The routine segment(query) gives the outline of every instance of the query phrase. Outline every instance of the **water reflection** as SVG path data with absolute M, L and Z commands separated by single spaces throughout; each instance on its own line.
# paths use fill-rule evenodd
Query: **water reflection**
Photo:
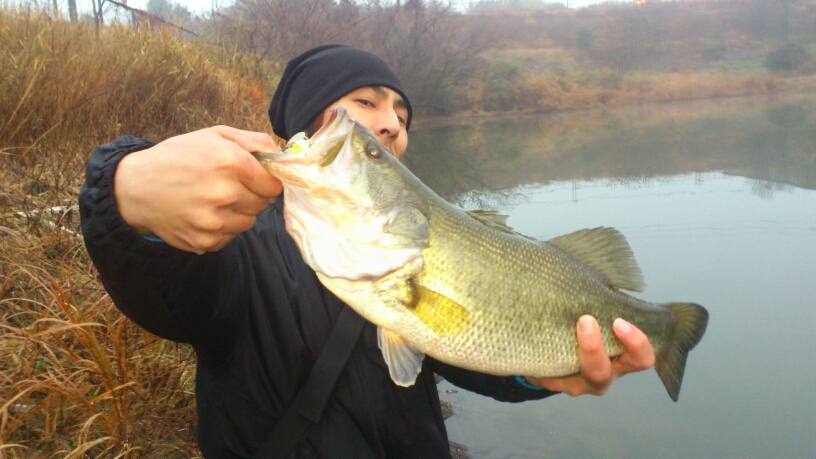
M 544 239 L 588 227 L 614 226 L 627 236 L 647 282 L 646 292 L 636 295 L 650 301 L 696 301 L 711 311 L 709 330 L 700 345 L 691 353 L 679 402 L 671 403 L 653 371 L 626 377 L 603 398 L 557 396 L 542 402 L 505 404 L 462 391 L 442 396 L 453 403 L 457 414 L 446 422 L 452 439 L 468 445 L 476 458 L 591 457 L 666 457 L 813 458 L 816 451 L 816 342 L 813 338 L 816 308 L 816 97 L 790 99 L 725 101 L 645 107 L 616 111 L 502 118 L 483 122 L 444 126 L 412 132 L 410 165 L 426 183 L 449 199 L 468 204 L 499 209 L 510 216 L 508 223 L 522 233 Z
M 545 184 L 550 181 L 585 180 L 608 177 L 631 181 L 643 181 L 654 177 L 716 170 L 771 182 L 790 184 L 802 188 L 816 189 L 816 99 L 812 95 L 791 98 L 727 100 L 654 105 L 624 109 L 539 115 L 511 116 L 414 129 L 406 163 L 423 181 L 442 196 L 454 200 L 472 191 L 499 193 L 496 202 L 503 202 L 506 190 L 532 184 Z

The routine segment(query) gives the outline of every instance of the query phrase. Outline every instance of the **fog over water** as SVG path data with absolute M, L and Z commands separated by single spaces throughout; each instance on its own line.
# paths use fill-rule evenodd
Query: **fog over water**
M 462 391 L 440 395 L 454 404 L 455 415 L 446 422 L 451 439 L 467 445 L 474 457 L 503 458 L 574 457 L 668 457 L 813 458 L 816 451 L 816 339 L 816 135 L 816 97 L 801 96 L 771 99 L 746 99 L 659 105 L 581 113 L 517 116 L 433 127 L 425 126 L 412 133 L 409 164 L 429 186 L 466 207 L 495 208 L 509 215 L 508 225 L 525 234 L 545 239 L 584 228 L 612 225 L 626 236 L 644 273 L 647 289 L 635 296 L 655 302 L 688 301 L 705 305 L 711 314 L 708 330 L 700 345 L 690 354 L 679 402 L 673 404 L 653 370 L 628 376 L 614 384 L 608 394 L 600 398 L 556 396 L 537 402 L 507 404 Z M 439 389 L 455 389 L 445 381 Z

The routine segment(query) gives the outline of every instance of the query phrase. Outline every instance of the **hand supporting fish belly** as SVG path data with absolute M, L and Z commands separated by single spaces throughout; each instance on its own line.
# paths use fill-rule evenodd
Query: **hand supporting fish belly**
M 656 353 L 656 369 L 672 399 L 677 401 L 688 353 L 700 340 L 707 326 L 708 312 L 694 303 L 648 303 L 622 292 L 643 290 L 642 274 L 624 237 L 612 228 L 588 229 L 540 242 L 515 233 L 494 212 L 466 212 L 437 196 L 385 150 L 368 130 L 351 119 L 340 107 L 304 149 L 256 155 L 263 165 L 284 184 L 284 214 L 288 231 L 324 285 L 378 328 L 379 343 L 394 382 L 405 387 L 414 383 L 425 354 L 455 366 L 496 375 L 525 375 L 535 379 L 576 374 L 581 369 L 576 322 L 585 314 L 597 318 L 606 356 L 622 355 L 626 349 L 612 330 L 616 319 L 623 318 L 645 333 Z M 620 372 L 627 362 L 610 364 Z

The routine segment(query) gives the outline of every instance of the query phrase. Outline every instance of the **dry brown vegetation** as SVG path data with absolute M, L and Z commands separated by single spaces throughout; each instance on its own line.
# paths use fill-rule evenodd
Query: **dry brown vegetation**
M 760 0 L 714 3 L 730 6 L 719 15 L 671 4 L 606 10 L 506 12 L 493 17 L 455 14 L 439 2 L 405 1 L 399 8 L 388 2 L 244 0 L 233 10 L 197 25 L 205 39 L 188 41 L 168 30 L 132 29 L 109 21 L 97 30 L 92 22 L 54 20 L 45 14 L 0 8 L 0 227 L 0 457 L 192 457 L 198 454 L 194 443 L 193 356 L 189 348 L 152 337 L 122 317 L 103 290 L 82 244 L 75 204 L 90 149 L 125 133 L 157 139 L 216 124 L 268 131 L 265 109 L 282 62 L 310 46 L 327 42 L 343 42 L 371 49 L 386 59 L 404 77 L 416 109 L 423 114 L 517 110 L 548 110 L 814 89 L 816 81 L 808 65 L 774 72 L 765 63 L 772 52 L 788 49 L 812 58 L 814 10 L 805 2 L 783 2 L 793 10 L 764 11 Z M 282 12 L 290 19 L 274 23 Z
M 127 320 L 114 307 L 98 281 L 78 232 L 77 195 L 84 176 L 84 163 L 92 148 L 123 133 L 159 138 L 220 123 L 263 131 L 268 124 L 264 115 L 271 83 L 260 77 L 260 70 L 241 56 L 225 55 L 220 49 L 182 41 L 167 33 L 136 33 L 125 27 L 105 26 L 96 37 L 93 25 L 55 21 L 44 15 L 0 9 L 0 129 L 0 370 L 0 457 L 194 457 L 197 453 L 193 434 L 195 423 L 193 400 L 194 357 L 189 348 L 152 337 Z
M 719 0 L 703 2 L 661 2 L 604 6 L 575 10 L 544 9 L 520 11 L 500 10 L 489 13 L 495 28 L 502 31 L 502 45 L 487 53 L 485 77 L 473 81 L 480 98 L 471 105 L 477 111 L 544 110 L 616 106 L 640 103 L 816 90 L 816 28 L 816 4 L 802 0 L 781 0 L 777 2 L 758 0 Z
M 225 46 L 253 53 L 259 57 L 282 63 L 302 51 L 319 44 L 340 42 L 368 49 L 386 59 L 402 78 L 419 114 L 448 116 L 454 113 L 523 110 L 538 111 L 623 105 L 646 102 L 708 98 L 816 89 L 816 6 L 810 0 L 734 0 L 634 3 L 569 10 L 562 8 L 515 8 L 522 4 L 535 5 L 536 1 L 485 0 L 490 9 L 476 6 L 467 15 L 456 11 L 440 0 L 379 1 L 289 0 L 238 0 L 234 6 L 199 26 L 202 32 Z
M 430 0 L 381 1 L 377 0 L 350 1 L 320 0 L 238 0 L 234 6 L 202 25 L 202 32 L 223 46 L 238 49 L 275 62 L 285 62 L 299 53 L 318 45 L 329 43 L 342 43 L 366 49 L 384 58 L 401 78 L 417 112 L 450 115 L 469 103 L 471 80 L 485 67 L 480 53 L 500 42 L 502 32 L 492 26 L 490 19 L 456 13 L 446 1 Z

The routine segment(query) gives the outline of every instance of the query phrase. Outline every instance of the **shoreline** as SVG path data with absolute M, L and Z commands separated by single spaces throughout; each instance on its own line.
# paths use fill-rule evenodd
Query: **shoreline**
M 547 109 L 534 109 L 514 110 L 495 112 L 460 112 L 450 115 L 426 115 L 412 121 L 412 131 L 431 129 L 447 126 L 453 126 L 495 120 L 534 115 L 552 115 L 578 113 L 589 113 L 607 110 L 619 110 L 665 106 L 669 104 L 688 104 L 719 101 L 736 102 L 768 99 L 773 98 L 816 97 L 816 87 L 807 89 L 791 91 L 713 96 L 635 102 L 624 104 L 610 104 L 593 107 L 574 107 Z

